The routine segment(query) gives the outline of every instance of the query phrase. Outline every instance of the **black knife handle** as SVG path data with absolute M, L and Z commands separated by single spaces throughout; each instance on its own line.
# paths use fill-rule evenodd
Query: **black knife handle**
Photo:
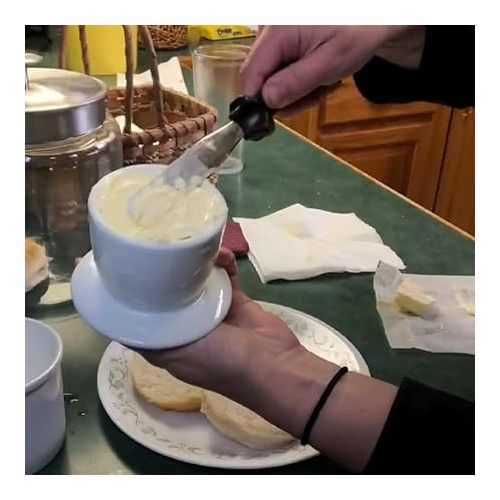
M 253 97 L 243 96 L 238 96 L 230 105 L 230 109 L 229 118 L 240 126 L 243 131 L 245 140 L 258 141 L 271 134 L 274 130 L 275 126 L 273 117 L 277 110 L 274 110 L 268 107 L 260 96 Z

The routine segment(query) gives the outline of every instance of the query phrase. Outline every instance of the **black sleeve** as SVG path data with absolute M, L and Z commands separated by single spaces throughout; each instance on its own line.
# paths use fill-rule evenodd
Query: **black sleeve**
M 369 474 L 475 474 L 475 427 L 474 404 L 460 398 L 429 387 L 409 379 L 404 379 L 399 390 L 385 426 L 364 473 Z
M 475 53 L 475 26 L 427 26 L 421 63 L 417 70 L 408 70 L 379 58 L 375 57 L 353 76 L 359 90 L 365 98 L 374 103 L 402 103 L 418 101 L 426 101 L 461 108 L 474 105 Z

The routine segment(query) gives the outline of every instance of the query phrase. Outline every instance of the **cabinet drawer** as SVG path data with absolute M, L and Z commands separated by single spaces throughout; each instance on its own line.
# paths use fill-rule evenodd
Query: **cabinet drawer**
M 361 96 L 351 77 L 342 81 L 341 85 L 335 91 L 323 98 L 319 106 L 318 121 L 318 127 L 334 130 L 343 131 L 365 130 L 369 128 L 377 128 L 390 126 L 403 125 L 409 122 L 414 123 L 420 121 L 424 122 L 429 120 L 429 115 L 435 111 L 439 106 L 434 104 L 420 103 L 385 105 L 372 104 Z

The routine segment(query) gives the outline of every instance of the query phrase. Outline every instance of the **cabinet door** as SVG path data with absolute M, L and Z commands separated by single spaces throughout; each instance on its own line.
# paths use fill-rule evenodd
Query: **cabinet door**
M 450 110 L 442 106 L 425 103 L 382 105 L 373 104 L 364 99 L 357 90 L 353 80 L 350 78 L 345 80 L 339 88 L 323 99 L 318 106 L 296 116 L 283 120 L 289 126 L 365 172 L 424 206 L 432 210 L 434 208 L 450 115 Z
M 475 116 L 473 108 L 464 110 L 454 110 L 452 116 L 437 198 L 435 206 L 436 213 L 474 236 L 475 228 Z

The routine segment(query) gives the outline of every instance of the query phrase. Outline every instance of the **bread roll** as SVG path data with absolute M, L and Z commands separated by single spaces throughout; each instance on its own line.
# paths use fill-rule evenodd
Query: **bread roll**
M 186 411 L 199 411 L 201 404 L 201 397 L 202 393 L 201 389 L 183 382 L 173 376 L 166 370 L 153 366 L 137 353 L 133 354 L 131 374 L 133 385 L 135 390 L 139 396 L 149 403 L 165 410 Z
M 173 376 L 166 370 L 153 366 L 138 354 L 134 352 L 131 365 L 131 373 L 133 385 L 136 392 L 142 399 L 164 410 L 185 411 L 201 411 L 212 425 L 222 434 L 247 447 L 260 450 L 278 448 L 286 445 L 294 440 L 293 436 L 281 430 L 250 410 L 217 393 L 206 391 L 183 382 Z
M 207 391 L 203 391 L 201 407 L 201 411 L 215 428 L 222 434 L 247 447 L 260 450 L 278 448 L 285 446 L 293 441 L 294 437 L 270 423 L 252 411 L 241 405 L 223 396 L 213 392 Z
M 49 267 L 48 269 L 49 260 L 46 255 L 44 247 L 38 244 L 31 239 L 25 238 L 25 292 L 32 290 L 37 285 L 46 279 L 49 275 Z

